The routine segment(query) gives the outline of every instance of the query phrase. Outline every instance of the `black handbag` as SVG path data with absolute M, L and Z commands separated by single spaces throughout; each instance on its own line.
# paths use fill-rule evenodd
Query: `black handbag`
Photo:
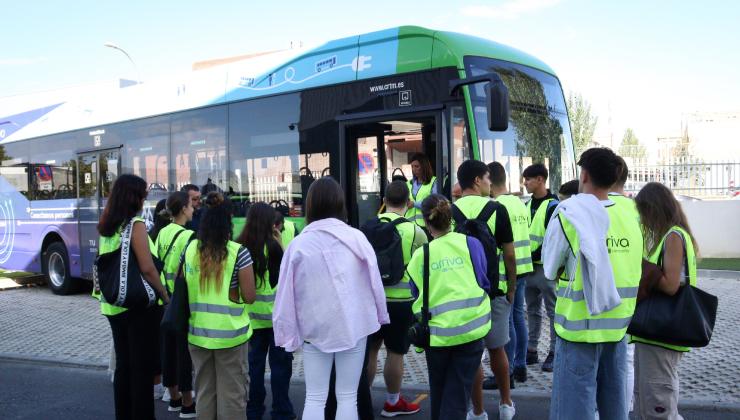
M 688 347 L 704 347 L 709 344 L 715 323 L 718 301 L 717 297 L 690 285 L 688 277 L 688 257 L 684 251 L 686 280 L 686 284 L 680 287 L 675 295 L 671 296 L 658 291 L 638 303 L 627 332 L 637 337 L 672 345 Z M 658 264 L 662 267 L 662 254 Z
M 184 249 L 174 283 L 174 289 L 171 293 L 170 303 L 166 306 L 160 326 L 163 330 L 173 332 L 179 334 L 186 334 L 188 330 L 190 314 L 188 290 L 183 270 L 185 252 L 192 241 L 194 235 L 191 235 Z
M 114 251 L 97 256 L 93 266 L 93 279 L 97 289 L 99 289 L 105 302 L 116 306 L 130 309 L 145 308 L 156 304 L 157 294 L 141 274 L 136 257 L 131 252 L 130 244 L 133 227 L 133 219 L 126 226 L 121 233 L 121 246 Z M 152 256 L 157 261 L 156 257 Z
M 430 333 L 429 322 L 430 318 L 428 298 L 429 300 L 429 245 L 428 243 L 423 246 L 423 254 L 424 258 L 423 263 L 423 282 L 422 289 L 423 298 L 421 312 L 421 321 L 416 323 L 409 328 L 408 335 L 409 342 L 418 348 L 427 349 L 430 345 Z

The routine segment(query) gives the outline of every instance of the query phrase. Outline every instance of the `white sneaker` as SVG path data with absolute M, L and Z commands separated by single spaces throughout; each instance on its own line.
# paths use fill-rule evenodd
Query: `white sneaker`
M 169 402 L 171 399 L 171 395 L 169 390 L 170 389 L 165 387 L 165 390 L 163 394 L 161 399 L 165 402 Z
M 485 410 L 479 415 L 475 415 L 473 409 L 470 409 L 467 414 L 466 420 L 488 420 L 488 416 L 486 411 Z
M 501 403 L 499 406 L 499 419 L 502 420 L 509 420 L 513 419 L 516 413 L 515 407 L 513 402 L 512 401 L 512 405 L 509 405 Z
M 158 400 L 162 398 L 164 394 L 167 389 L 160 383 L 153 386 L 153 399 Z

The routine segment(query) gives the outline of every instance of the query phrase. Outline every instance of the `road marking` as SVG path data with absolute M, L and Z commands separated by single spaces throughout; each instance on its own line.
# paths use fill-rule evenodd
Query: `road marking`
M 412 401 L 412 404 L 418 404 L 425 399 L 428 398 L 428 394 L 424 393 L 421 394 L 420 393 L 414 401 Z

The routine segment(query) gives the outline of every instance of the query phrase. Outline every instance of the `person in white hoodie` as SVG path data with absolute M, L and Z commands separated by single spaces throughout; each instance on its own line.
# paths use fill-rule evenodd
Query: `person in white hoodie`
M 598 411 L 601 420 L 613 419 L 628 420 L 628 410 L 626 392 L 626 331 L 634 312 L 641 271 L 643 238 L 639 222 L 621 206 L 617 206 L 608 197 L 609 189 L 616 181 L 620 167 L 618 157 L 608 148 L 592 148 L 583 153 L 578 163 L 581 167 L 579 194 L 561 203 L 556 210 L 547 228 L 543 251 L 544 272 L 547 278 L 557 282 L 557 298 L 555 312 L 556 345 L 550 419 L 594 419 Z
M 336 368 L 335 394 L 337 403 L 336 419 L 354 420 L 358 419 L 357 404 L 358 387 L 363 368 L 367 337 L 380 329 L 381 324 L 389 324 L 386 300 L 375 252 L 363 233 L 347 224 L 343 190 L 333 178 L 325 177 L 313 182 L 308 191 L 306 201 L 306 227 L 288 246 L 282 259 L 272 318 L 275 344 L 291 353 L 302 347 L 306 387 L 306 397 L 303 414 L 305 420 L 325 419 L 324 411 L 328 395 L 332 365 Z

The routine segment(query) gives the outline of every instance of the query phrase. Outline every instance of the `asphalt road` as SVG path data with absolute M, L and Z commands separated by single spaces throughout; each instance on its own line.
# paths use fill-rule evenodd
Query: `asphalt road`
M 87 419 L 105 419 L 114 418 L 112 385 L 106 372 L 102 370 L 55 365 L 50 363 L 41 363 L 20 361 L 0 360 L 0 419 L 53 419 L 57 420 L 70 419 L 80 420 Z M 546 419 L 550 404 L 544 399 L 519 396 L 515 398 L 518 419 Z M 709 420 L 720 419 L 740 419 L 740 413 L 712 411 L 682 410 L 682 414 L 686 420 L 695 419 Z M 291 398 L 300 416 L 305 389 L 303 384 L 298 383 L 291 386 Z M 178 419 L 177 414 L 167 413 L 167 405 L 163 402 L 156 402 L 156 416 L 161 419 Z M 497 418 L 497 410 L 494 404 L 497 394 L 487 393 L 487 409 L 491 419 Z M 404 417 L 411 419 L 428 419 L 429 400 L 425 398 L 422 402 L 422 411 L 416 415 Z M 385 395 L 384 390 L 373 389 L 374 406 L 379 412 Z M 409 392 L 408 396 L 414 398 L 418 394 Z

